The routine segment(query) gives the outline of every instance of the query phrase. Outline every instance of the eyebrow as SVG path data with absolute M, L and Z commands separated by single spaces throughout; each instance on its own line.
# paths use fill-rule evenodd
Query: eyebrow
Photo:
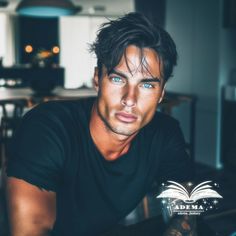
M 161 83 L 161 79 L 157 77 L 153 77 L 149 78 L 145 78 L 141 79 L 141 82 L 154 82 Z M 122 72 L 118 71 L 114 69 L 112 69 L 108 74 L 108 75 L 112 74 L 116 74 L 120 76 L 126 78 L 124 79 L 129 79 L 127 75 Z

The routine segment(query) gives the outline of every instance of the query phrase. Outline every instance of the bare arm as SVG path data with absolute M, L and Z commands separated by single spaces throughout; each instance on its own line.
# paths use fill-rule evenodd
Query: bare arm
M 43 236 L 50 235 L 50 231 L 52 230 L 55 220 L 56 216 L 56 193 L 54 192 L 41 189 L 33 185 L 28 183 L 23 180 L 12 177 L 8 177 L 7 182 L 7 195 L 8 215 L 9 219 L 10 231 L 12 236 Z
M 169 222 L 168 223 L 167 228 L 163 235 L 164 236 L 197 236 L 197 231 L 196 216 L 192 215 L 173 215 L 173 213 L 170 214 L 166 209 L 167 208 L 163 208 L 163 214 L 165 221 Z M 186 187 L 189 191 L 190 189 L 186 182 L 181 184 Z
M 187 215 L 183 216 L 177 216 L 171 219 L 171 221 L 170 221 L 167 229 L 163 235 L 164 236 L 197 236 L 196 229 L 196 216 L 192 216 Z

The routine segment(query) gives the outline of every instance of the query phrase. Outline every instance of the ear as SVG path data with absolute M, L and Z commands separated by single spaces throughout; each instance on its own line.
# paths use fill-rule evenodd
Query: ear
M 165 94 L 165 90 L 166 84 L 165 84 L 162 90 L 162 92 L 160 97 L 158 103 L 161 103 L 163 99 Z
M 94 69 L 94 73 L 93 82 L 95 90 L 98 92 L 99 88 L 99 80 L 98 73 L 98 69 L 96 66 Z

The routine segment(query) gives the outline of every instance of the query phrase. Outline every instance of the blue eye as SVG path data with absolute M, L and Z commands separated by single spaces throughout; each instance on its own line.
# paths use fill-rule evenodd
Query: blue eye
M 119 77 L 113 77 L 111 78 L 112 82 L 117 83 L 122 83 L 123 82 L 121 78 Z
M 148 83 L 143 83 L 142 86 L 143 88 L 150 89 L 154 87 L 152 84 Z

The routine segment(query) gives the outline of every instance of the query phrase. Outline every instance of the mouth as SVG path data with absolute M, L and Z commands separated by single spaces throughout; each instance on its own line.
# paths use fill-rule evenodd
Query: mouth
M 118 120 L 125 123 L 132 123 L 136 121 L 138 117 L 132 114 L 130 114 L 123 112 L 117 112 L 115 115 Z

